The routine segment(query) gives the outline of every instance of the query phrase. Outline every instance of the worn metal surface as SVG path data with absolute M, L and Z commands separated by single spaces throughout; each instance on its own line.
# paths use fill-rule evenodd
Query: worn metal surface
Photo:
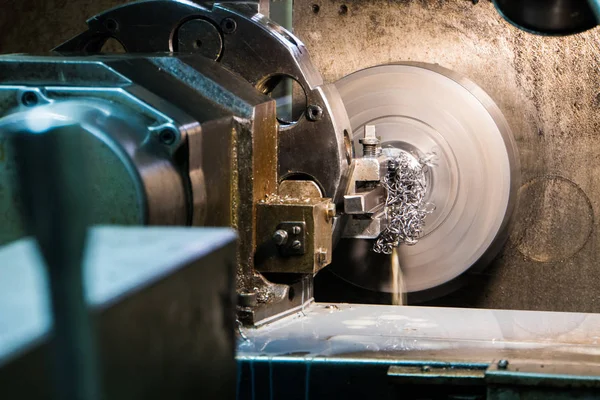
M 347 398 L 414 399 L 486 399 L 486 387 L 510 390 L 522 399 L 545 398 L 533 394 L 548 393 L 551 386 L 555 394 L 551 399 L 567 399 L 574 395 L 586 394 L 588 399 L 596 398 L 600 370 L 598 344 L 600 316 L 594 314 L 418 307 L 381 306 L 315 303 L 295 315 L 263 327 L 243 331 L 248 340 L 239 341 L 237 357 L 241 372 L 240 398 L 276 398 L 283 397 L 295 399 Z M 497 368 L 500 359 L 509 360 L 505 369 Z M 565 385 L 582 390 L 560 390 Z M 503 397 L 489 397 L 495 400 Z
M 88 20 L 88 29 L 54 49 L 62 53 L 85 51 L 98 52 L 108 37 L 116 38 L 130 52 L 164 52 L 177 50 L 176 33 L 184 19 L 201 18 L 221 27 L 218 35 L 206 35 L 199 39 L 217 41 L 215 48 L 222 45 L 223 49 L 219 62 L 228 69 L 239 74 L 263 93 L 270 94 L 281 77 L 293 78 L 301 87 L 306 97 L 307 109 L 295 124 L 281 124 L 278 146 L 279 154 L 279 179 L 307 176 L 320 184 L 326 197 L 332 197 L 336 201 L 341 200 L 349 161 L 345 140 L 350 125 L 335 86 L 324 85 L 321 76 L 311 63 L 304 45 L 289 32 L 256 12 L 256 8 L 246 4 L 215 4 L 204 7 L 196 6 L 192 3 L 156 0 L 143 3 L 136 3 L 106 11 Z M 313 151 L 316 146 L 320 152 Z
M 262 272 L 314 274 L 331 262 L 333 249 L 332 238 L 332 219 L 327 214 L 327 208 L 331 203 L 331 199 L 315 198 L 299 199 L 274 197 L 259 203 L 257 207 L 257 229 L 256 233 L 257 247 L 255 258 L 255 266 L 258 271 Z M 283 245 L 278 245 L 273 239 L 274 233 L 280 229 L 286 229 L 291 225 L 303 226 L 302 231 L 295 234 L 288 230 L 289 241 Z M 293 245 L 297 243 L 297 249 Z
M 599 89 L 600 31 L 594 30 L 563 38 L 533 36 L 512 26 L 498 14 L 491 3 L 456 0 L 444 1 L 316 1 L 295 1 L 294 32 L 306 45 L 316 66 L 329 83 L 357 70 L 378 64 L 408 60 L 441 64 L 469 78 L 485 90 L 505 115 L 516 138 L 521 160 L 523 185 L 512 236 L 500 255 L 486 272 L 472 276 L 473 283 L 462 291 L 432 304 L 501 308 L 576 311 L 600 311 L 597 289 L 600 285 L 599 239 L 596 232 L 600 202 L 600 138 L 597 134 L 600 102 Z M 327 287 L 333 291 L 333 282 L 327 281 Z M 340 13 L 343 4 L 348 11 Z
M 10 137 L 18 131 L 43 130 L 48 125 L 68 122 L 81 126 L 86 137 L 83 149 L 90 157 L 95 206 L 91 206 L 94 223 L 132 223 L 156 225 L 197 225 L 232 226 L 230 170 L 235 166 L 225 160 L 232 152 L 231 146 L 222 146 L 223 137 L 229 137 L 247 132 L 262 131 L 268 137 L 276 132 L 274 120 L 268 127 L 269 115 L 274 118 L 270 99 L 257 93 L 249 84 L 215 64 L 201 58 L 188 64 L 177 58 L 111 57 L 64 58 L 56 57 L 6 56 L 0 58 L 0 70 L 3 74 L 2 97 L 7 100 L 6 107 L 0 107 L 1 121 L 0 147 L 7 153 L 6 160 L 0 162 L 0 186 L 9 190 L 0 202 L 4 217 L 10 224 L 3 224 L 1 236 L 11 237 L 11 225 L 16 225 L 18 202 L 10 196 L 11 161 Z M 35 106 L 11 104 L 30 93 L 37 93 Z M 265 173 L 265 180 L 276 180 L 274 162 L 270 158 L 272 174 Z M 77 83 L 65 78 L 71 74 L 77 75 Z M 270 145 L 260 144 L 268 148 L 275 147 L 274 136 Z M 277 190 L 274 182 L 269 192 Z M 40 70 L 46 74 L 42 79 L 39 75 Z M 219 89 L 218 97 L 214 93 L 215 87 Z M 229 171 L 224 179 L 222 171 Z M 207 186 L 213 189 L 207 194 Z M 212 143 L 218 139 L 219 145 Z M 263 183 L 261 188 L 269 188 Z
M 102 368 L 103 399 L 197 398 L 199 394 L 207 398 L 233 398 L 235 394 L 234 319 L 235 234 L 231 229 L 165 228 L 117 228 L 102 227 L 91 230 L 84 266 L 83 279 L 86 301 L 94 317 Z M 49 311 L 49 297 L 48 278 L 34 242 L 30 239 L 24 239 L 0 248 L 0 385 L 6 398 L 49 398 L 53 375 L 46 361 L 50 353 L 52 321 Z

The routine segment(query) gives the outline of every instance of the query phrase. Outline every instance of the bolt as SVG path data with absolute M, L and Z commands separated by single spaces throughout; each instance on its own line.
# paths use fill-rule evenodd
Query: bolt
M 498 369 L 507 369 L 508 365 L 509 365 L 509 361 L 505 359 L 501 359 L 503 360 L 499 360 L 497 365 Z
M 327 259 L 327 250 L 322 248 L 319 248 L 317 252 L 317 261 L 319 265 L 323 265 L 326 263 Z
M 220 26 L 224 33 L 229 34 L 233 33 L 235 32 L 237 28 L 237 24 L 235 20 L 231 18 L 226 18 L 221 21 L 221 22 Z
M 302 231 L 301 227 L 299 226 L 294 226 L 292 229 L 292 233 L 295 235 L 299 235 Z
M 336 213 L 336 207 L 334 203 L 331 202 L 327 204 L 326 209 L 326 217 L 327 221 L 330 221 L 335 217 Z
M 426 365 L 425 365 L 421 367 L 422 372 L 430 372 L 431 368 L 430 370 L 430 366 Z
M 365 128 L 364 138 L 358 140 L 363 146 L 363 157 L 367 157 L 371 158 L 373 157 L 377 157 L 378 149 L 380 142 L 376 135 L 376 130 L 375 126 L 371 125 L 366 125 Z
M 302 243 L 298 240 L 294 240 L 291 245 L 292 249 L 296 250 L 300 250 L 302 246 Z
M 284 245 L 287 241 L 288 239 L 288 235 L 287 231 L 280 229 L 275 232 L 272 238 L 276 245 L 280 246 Z
M 309 105 L 307 108 L 307 118 L 311 121 L 315 121 L 320 120 L 323 114 L 323 110 L 320 106 L 316 105 Z

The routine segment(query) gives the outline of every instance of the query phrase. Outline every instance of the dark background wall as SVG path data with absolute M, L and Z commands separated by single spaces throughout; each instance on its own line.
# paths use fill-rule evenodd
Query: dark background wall
M 102 11 L 127 2 L 127 0 L 0 0 L 0 53 L 35 52 L 41 52 L 50 50 L 86 28 L 85 21 L 90 17 Z

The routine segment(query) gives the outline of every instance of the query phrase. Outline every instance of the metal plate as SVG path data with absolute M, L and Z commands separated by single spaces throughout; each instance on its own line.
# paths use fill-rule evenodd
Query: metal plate
M 355 73 L 343 78 L 336 83 L 349 115 L 356 140 L 366 124 L 375 125 L 383 147 L 396 147 L 422 154 L 435 153 L 438 165 L 432 168 L 429 199 L 437 208 L 427 219 L 423 237 L 415 246 L 400 246 L 400 263 L 404 272 L 407 292 L 425 291 L 453 280 L 473 266 L 482 267 L 492 259 L 506 240 L 508 223 L 515 207 L 520 173 L 515 142 L 507 122 L 494 102 L 475 84 L 449 70 L 431 64 L 409 63 L 373 67 Z M 362 251 L 351 250 L 345 263 L 336 263 L 335 272 L 348 281 L 371 290 L 391 292 L 388 260 L 369 255 L 369 246 L 363 246 Z

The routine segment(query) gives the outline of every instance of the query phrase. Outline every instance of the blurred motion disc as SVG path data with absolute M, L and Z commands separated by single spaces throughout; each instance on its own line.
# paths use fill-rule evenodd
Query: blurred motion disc
M 423 235 L 415 246 L 400 245 L 399 252 L 407 291 L 413 300 L 425 300 L 447 293 L 457 287 L 464 272 L 471 268 L 482 268 L 496 256 L 508 236 L 509 221 L 515 209 L 520 178 L 520 169 L 515 141 L 506 120 L 492 99 L 480 88 L 472 82 L 447 69 L 435 65 L 420 63 L 404 63 L 378 66 L 362 70 L 347 76 L 336 82 L 351 122 L 356 150 L 359 155 L 363 149 L 358 141 L 366 124 L 375 125 L 383 147 L 401 148 L 418 155 L 435 154 L 435 166 L 430 169 L 428 201 L 435 205 L 435 211 L 427 217 Z M 341 278 L 355 285 L 377 292 L 391 292 L 389 257 L 371 252 L 373 241 L 354 239 L 345 239 L 338 245 L 331 270 Z

